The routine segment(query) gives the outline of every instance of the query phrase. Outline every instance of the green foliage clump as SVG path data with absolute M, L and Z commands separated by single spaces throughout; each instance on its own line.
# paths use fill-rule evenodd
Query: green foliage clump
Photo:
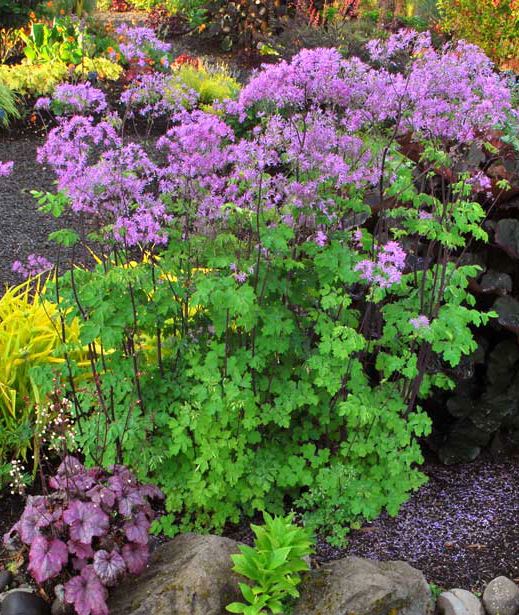
M 263 526 L 251 525 L 256 538 L 254 547 L 240 546 L 240 554 L 231 556 L 234 564 L 233 570 L 251 581 L 252 585 L 241 583 L 240 588 L 244 597 L 248 604 L 234 603 L 227 606 L 226 610 L 232 613 L 242 613 L 246 615 L 258 615 L 265 613 L 281 614 L 286 613 L 286 600 L 300 596 L 297 588 L 301 580 L 300 573 L 310 568 L 305 560 L 313 551 L 311 532 L 294 524 L 294 514 L 283 517 L 272 517 L 265 512 Z
M 61 338 L 59 327 L 59 314 L 56 304 L 42 298 L 41 291 L 41 284 L 38 279 L 35 286 L 29 281 L 15 287 L 7 288 L 0 300 L 0 466 L 4 466 L 12 456 L 25 458 L 27 451 L 31 446 L 31 440 L 35 434 L 34 426 L 41 414 L 52 377 L 48 377 L 52 372 L 53 368 L 66 362 L 60 354 Z M 76 320 L 67 326 L 67 334 L 71 340 L 79 340 L 79 324 Z M 37 463 L 37 441 L 34 449 L 35 467 Z M 46 377 L 40 377 L 44 372 Z
M 20 118 L 20 113 L 17 106 L 15 94 L 4 84 L 0 83 L 0 125 L 7 127 L 12 119 Z
M 67 64 L 57 61 L 51 63 L 37 64 L 0 65 L 0 82 L 14 92 L 21 95 L 36 96 L 52 93 L 57 84 L 65 80 L 68 73 Z
M 184 64 L 175 70 L 175 75 L 189 88 L 195 91 L 199 95 L 199 99 L 202 104 L 211 104 L 216 101 L 221 101 L 236 98 L 240 89 L 240 84 L 223 69 L 210 71 L 202 67 L 200 68 L 188 64 Z
M 79 26 L 68 18 L 57 18 L 51 26 L 41 22 L 32 23 L 29 34 L 19 33 L 26 45 L 24 52 L 29 62 L 37 64 L 46 63 L 63 62 L 67 64 L 71 63 L 75 65 L 79 64 L 83 56 L 84 42 L 84 32 Z
M 437 4 L 441 18 L 441 26 L 447 32 L 458 38 L 466 40 L 479 46 L 499 65 L 506 67 L 518 69 L 519 47 L 519 4 L 514 0 L 438 0 Z

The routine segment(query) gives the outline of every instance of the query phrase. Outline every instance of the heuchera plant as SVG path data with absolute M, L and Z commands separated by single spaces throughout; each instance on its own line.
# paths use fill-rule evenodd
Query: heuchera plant
M 100 468 L 86 469 L 74 456 L 67 456 L 59 467 L 56 475 L 48 481 L 53 491 L 50 495 L 30 496 L 21 518 L 4 537 L 4 543 L 11 543 L 17 536 L 29 549 L 29 571 L 38 584 L 42 584 L 57 578 L 64 581 L 65 601 L 73 605 L 78 615 L 108 615 L 107 601 L 108 587 L 115 586 L 127 573 L 136 575 L 142 572 L 149 560 L 148 533 L 154 514 L 149 500 L 163 497 L 159 489 L 151 485 L 141 485 L 126 467 L 115 465 L 107 471 Z

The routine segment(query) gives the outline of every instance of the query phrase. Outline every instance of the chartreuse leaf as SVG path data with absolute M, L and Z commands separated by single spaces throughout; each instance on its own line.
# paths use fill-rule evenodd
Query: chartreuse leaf
M 309 568 L 304 558 L 312 552 L 312 539 L 309 531 L 294 524 L 292 514 L 285 517 L 273 517 L 264 512 L 265 525 L 261 526 L 253 525 L 251 527 L 256 537 L 255 547 L 241 546 L 240 553 L 232 556 L 234 564 L 233 570 L 255 583 L 254 585 L 240 584 L 242 595 L 248 604 L 232 603 L 226 607 L 227 611 L 234 613 L 262 613 L 264 608 L 270 613 L 283 613 L 283 605 L 288 597 L 298 597 L 297 587 L 301 579 L 299 573 Z

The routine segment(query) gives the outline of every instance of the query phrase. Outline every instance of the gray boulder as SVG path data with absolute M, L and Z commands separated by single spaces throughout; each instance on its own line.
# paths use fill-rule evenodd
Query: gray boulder
M 233 564 L 230 556 L 238 552 L 238 543 L 229 539 L 208 535 L 183 534 L 160 546 L 154 551 L 148 569 L 138 577 L 129 579 L 116 588 L 110 595 L 109 606 L 111 615 L 225 615 L 225 605 L 242 598 L 238 583 L 243 580 L 231 571 Z
M 475 595 L 468 591 L 463 589 L 451 589 L 450 591 L 444 592 L 438 597 L 437 606 L 440 615 L 485 615 L 484 609 L 480 601 Z
M 301 589 L 301 596 L 294 610 L 294 615 L 397 615 L 430 615 L 434 609 L 430 589 L 422 573 L 406 563 L 398 561 L 380 562 L 353 557 L 348 557 L 325 565 L 318 570 L 309 572 L 305 577 Z
M 483 595 L 483 603 L 486 610 L 489 615 L 516 615 L 519 611 L 519 588 L 514 582 L 504 576 L 500 576 L 489 583 L 486 588 Z

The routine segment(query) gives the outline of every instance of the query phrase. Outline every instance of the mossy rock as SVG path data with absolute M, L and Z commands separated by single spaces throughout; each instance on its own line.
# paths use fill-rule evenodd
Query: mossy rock
M 109 605 L 111 615 L 223 615 L 227 604 L 241 599 L 241 593 L 238 586 L 239 579 L 232 571 L 232 561 L 230 556 L 238 552 L 238 543 L 229 539 L 209 535 L 205 536 L 190 534 L 184 534 L 158 547 L 151 557 L 150 565 L 144 573 L 138 577 L 129 579 L 111 593 Z
M 397 561 L 380 562 L 354 557 L 348 557 L 325 565 L 319 569 L 308 573 L 303 582 L 300 600 L 294 608 L 293 615 L 430 615 L 434 609 L 430 589 L 422 573 L 406 563 Z

